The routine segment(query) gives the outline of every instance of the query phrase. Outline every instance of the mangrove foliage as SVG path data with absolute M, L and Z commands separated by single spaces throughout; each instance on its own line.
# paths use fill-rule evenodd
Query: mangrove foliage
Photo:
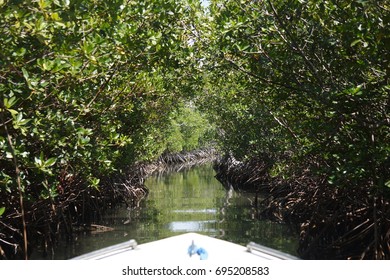
M 209 50 L 205 62 L 209 74 L 205 76 L 205 86 L 201 100 L 202 107 L 209 112 L 219 131 L 219 140 L 228 157 L 217 166 L 220 178 L 236 182 L 241 187 L 271 191 L 269 202 L 271 216 L 292 220 L 297 224 L 301 237 L 300 257 L 309 258 L 390 258 L 390 219 L 389 192 L 390 150 L 389 85 L 390 7 L 388 1 L 319 1 L 303 0 L 269 1 L 211 1 L 209 16 L 209 28 L 205 31 L 204 45 Z
M 2 47 L 0 62 L 0 257 L 29 257 L 29 246 L 38 238 L 28 236 L 42 235 L 46 248 L 51 248 L 51 241 L 62 227 L 71 234 L 71 225 L 80 220 L 85 220 L 90 213 L 102 208 L 105 203 L 98 202 L 103 198 L 117 197 L 118 192 L 107 179 L 129 173 L 129 167 L 137 162 L 156 159 L 165 151 L 176 152 L 186 149 L 195 149 L 206 142 L 212 128 L 190 103 L 192 76 L 192 67 L 194 63 L 193 48 L 190 42 L 195 14 L 200 8 L 198 1 L 78 1 L 49 0 L 29 1 L 0 1 L 0 43 Z
M 219 179 L 254 192 L 265 192 L 270 195 L 262 204 L 268 207 L 258 216 L 292 222 L 300 235 L 300 256 L 304 258 L 353 258 L 386 259 L 390 258 L 390 157 L 389 77 L 390 7 L 388 1 L 332 0 L 272 0 L 250 1 L 147 0 L 139 1 L 117 0 L 38 0 L 34 1 L 0 0 L 0 168 L 0 257 L 5 258 L 27 258 L 38 239 L 50 250 L 57 235 L 64 231 L 71 237 L 72 225 L 87 221 L 104 207 L 147 193 L 142 184 L 144 175 L 135 165 L 156 160 L 162 155 L 216 145 L 223 156 L 216 166 Z

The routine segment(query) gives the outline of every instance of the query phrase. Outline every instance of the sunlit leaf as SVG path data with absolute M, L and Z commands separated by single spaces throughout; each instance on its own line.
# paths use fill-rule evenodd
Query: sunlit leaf
M 0 207 L 0 216 L 2 216 L 3 215 L 5 211 L 5 207 Z M 0 4 L 1 4 L 1 3 L 0 2 Z
M 56 163 L 57 159 L 55 158 L 49 158 L 49 159 L 45 161 L 45 166 L 48 167 L 52 166 Z

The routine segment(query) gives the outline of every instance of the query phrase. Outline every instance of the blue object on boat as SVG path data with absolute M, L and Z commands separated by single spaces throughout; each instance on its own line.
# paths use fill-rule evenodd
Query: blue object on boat
M 206 260 L 208 258 L 208 254 L 206 250 L 203 248 L 202 247 L 198 248 L 195 244 L 193 240 L 192 241 L 192 242 L 188 249 L 188 253 L 190 257 L 191 257 L 196 254 L 200 256 L 200 260 Z
M 188 253 L 191 258 L 192 256 L 193 255 L 197 253 L 197 247 L 194 243 L 194 241 L 192 241 L 192 242 L 188 249 Z
M 206 250 L 205 249 L 201 247 L 202 248 L 200 248 L 195 252 L 200 256 L 200 260 L 206 260 L 208 258 L 208 254 Z

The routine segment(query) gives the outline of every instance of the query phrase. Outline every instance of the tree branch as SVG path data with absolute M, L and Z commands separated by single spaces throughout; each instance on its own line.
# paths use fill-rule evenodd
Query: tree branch
M 28 245 L 27 232 L 25 215 L 24 206 L 22 183 L 21 179 L 19 166 L 15 150 L 13 146 L 12 141 L 11 135 L 10 135 L 4 118 L 5 106 L 4 107 L 2 103 L 2 107 L 0 113 L 3 124 L 4 130 L 6 134 L 8 144 L 11 151 L 14 166 L 15 170 L 17 186 L 18 186 L 19 202 L 20 206 L 23 229 L 24 250 L 24 254 L 26 261 L 28 258 Z

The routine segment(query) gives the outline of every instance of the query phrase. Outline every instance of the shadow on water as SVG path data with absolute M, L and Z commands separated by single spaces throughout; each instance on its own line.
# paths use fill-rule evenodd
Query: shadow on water
M 256 219 L 256 210 L 252 205 L 253 195 L 227 190 L 214 178 L 214 171 L 209 163 L 178 172 L 151 175 L 144 183 L 150 190 L 148 198 L 142 202 L 139 208 L 130 210 L 123 207 L 110 210 L 98 224 L 114 228 L 114 230 L 100 233 L 85 232 L 77 234 L 72 242 L 61 241 L 55 252 L 55 259 L 66 259 L 134 238 L 139 244 L 187 232 L 196 232 L 245 245 L 251 241 L 295 255 L 298 243 L 298 237 L 287 226 L 269 221 L 260 220 Z M 42 259 L 42 256 L 34 255 L 38 259 Z

